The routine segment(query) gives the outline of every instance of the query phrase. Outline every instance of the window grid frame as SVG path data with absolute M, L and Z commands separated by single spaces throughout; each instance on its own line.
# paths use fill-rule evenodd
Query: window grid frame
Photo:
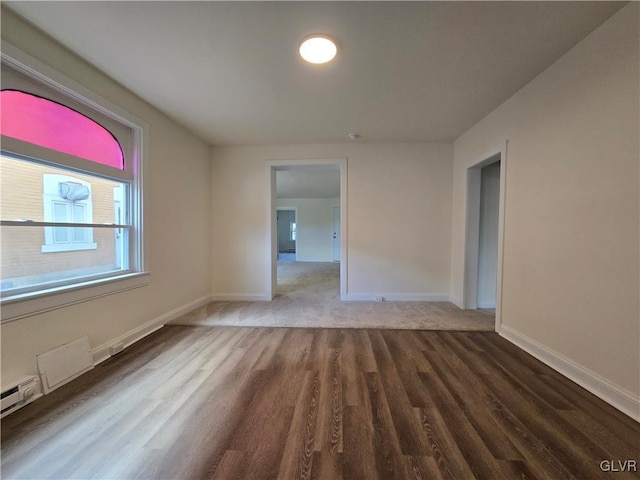
M 93 223 L 93 200 L 91 196 L 87 199 L 74 202 L 60 198 L 58 194 L 58 183 L 71 181 L 87 186 L 92 196 L 91 183 L 82 180 L 71 176 L 67 173 L 43 173 L 43 202 L 44 212 L 43 221 L 58 224 L 86 224 Z M 94 241 L 91 227 L 83 226 L 85 237 L 84 241 L 78 242 L 73 239 L 78 227 L 66 225 L 45 227 L 45 242 L 41 248 L 41 253 L 51 253 L 71 251 L 92 250 L 97 249 L 97 245 Z M 66 209 L 66 222 L 55 220 L 55 204 L 63 205 Z M 72 209 L 79 205 L 85 208 L 84 218 L 89 221 L 80 221 L 76 219 Z M 66 228 L 67 242 L 57 242 L 55 237 L 58 228 Z M 11 158 L 11 155 L 5 155 Z

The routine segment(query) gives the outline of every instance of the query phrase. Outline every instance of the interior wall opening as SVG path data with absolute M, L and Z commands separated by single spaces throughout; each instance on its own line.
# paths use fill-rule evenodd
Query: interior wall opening
M 466 219 L 465 236 L 464 306 L 465 309 L 483 309 L 495 314 L 495 328 L 499 331 L 501 318 L 502 272 L 503 242 L 506 182 L 506 142 L 467 165 Z
M 269 224 L 267 259 L 267 286 L 266 299 L 273 300 L 282 295 L 283 272 L 279 271 L 279 266 L 286 268 L 294 267 L 302 269 L 306 266 L 320 268 L 320 264 L 327 264 L 327 268 L 335 272 L 335 280 L 331 295 L 339 302 L 347 297 L 346 200 L 347 176 L 347 159 L 294 160 L 271 160 L 266 163 L 268 176 L 268 206 Z M 287 234 L 290 242 L 292 234 L 295 238 L 295 247 L 280 245 L 279 239 Z M 284 211 L 295 211 L 295 226 L 290 219 L 284 220 Z M 290 253 L 283 250 L 295 249 L 295 260 Z M 288 235 L 285 231 L 284 221 L 288 222 Z M 283 265 L 286 256 L 289 261 L 289 265 Z M 281 224 L 277 225 L 280 214 Z
M 297 217 L 295 209 L 289 209 L 277 208 L 277 243 L 278 247 L 277 254 L 277 259 L 280 260 L 295 261 L 297 251 L 296 247 L 297 239 Z
M 303 300 L 310 302 L 330 301 L 340 298 L 340 267 L 339 263 L 340 257 L 340 168 L 336 165 L 294 166 L 276 171 L 276 228 L 277 232 L 276 277 L 276 298 L 286 296 L 290 301 Z
M 500 160 L 481 168 L 479 236 L 478 267 L 477 298 L 477 305 L 479 309 L 494 310 L 496 305 L 497 271 L 499 203 L 500 189 Z

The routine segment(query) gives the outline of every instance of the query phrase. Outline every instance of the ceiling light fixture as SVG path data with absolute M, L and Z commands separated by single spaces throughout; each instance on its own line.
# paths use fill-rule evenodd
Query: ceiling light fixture
M 307 62 L 315 64 L 321 64 L 329 62 L 336 56 L 337 48 L 335 41 L 328 36 L 323 34 L 312 34 L 303 38 L 299 45 L 299 54 Z

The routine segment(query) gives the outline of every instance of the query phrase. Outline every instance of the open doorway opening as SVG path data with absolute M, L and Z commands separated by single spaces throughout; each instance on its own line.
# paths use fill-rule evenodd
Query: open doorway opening
M 464 304 L 465 309 L 485 309 L 495 312 L 495 327 L 499 330 L 501 314 L 502 274 L 503 242 L 506 176 L 506 143 L 472 162 L 467 168 L 467 189 L 465 267 Z
M 285 295 L 295 295 L 297 299 L 308 296 L 310 301 L 346 298 L 346 240 L 345 235 L 346 215 L 346 159 L 333 160 L 268 162 L 271 229 L 268 263 L 269 267 L 268 298 Z
M 477 297 L 477 308 L 482 309 L 495 309 L 496 305 L 498 237 L 499 198 L 500 190 L 500 160 L 481 168 L 479 233 L 478 268 Z
M 333 227 L 332 247 L 333 257 L 333 262 L 340 262 L 341 257 L 340 246 L 341 229 L 340 218 L 340 206 L 334 206 L 333 209 L 332 223 Z
M 296 261 L 297 251 L 296 245 L 297 243 L 297 213 L 295 208 L 288 208 L 278 207 L 276 216 L 277 220 L 277 261 Z

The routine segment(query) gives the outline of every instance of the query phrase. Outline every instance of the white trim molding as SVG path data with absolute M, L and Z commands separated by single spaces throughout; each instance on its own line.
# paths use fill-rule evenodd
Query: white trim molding
M 464 305 L 462 301 L 459 297 L 451 295 L 450 297 L 449 295 L 448 301 L 460 309 L 464 309 Z
M 362 293 L 347 293 L 346 297 L 340 300 L 347 301 L 368 301 L 375 302 L 376 300 L 376 296 L 372 294 Z
M 75 284 L 71 286 L 52 288 L 48 290 L 42 290 L 33 294 L 24 294 L 2 299 L 1 323 L 13 321 L 33 315 L 43 313 L 109 295 L 145 286 L 150 283 L 150 272 L 140 272 Z
M 257 301 L 271 301 L 272 299 L 268 295 L 264 294 L 245 294 L 223 293 L 214 293 L 211 297 L 211 301 L 248 301 L 252 302 Z
M 344 300 L 349 301 L 398 302 L 450 302 L 450 297 L 448 294 L 412 293 L 380 293 L 376 294 L 366 293 L 349 293 Z
M 561 354 L 556 352 L 534 340 L 504 325 L 497 332 L 504 338 L 533 356 L 566 377 L 630 417 L 640 423 L 640 398 L 618 387 L 602 377 Z
M 418 293 L 390 293 L 381 295 L 384 301 L 411 302 L 449 302 L 449 294 L 428 293 L 424 294 Z
M 478 303 L 478 309 L 495 309 L 496 307 L 496 303 L 494 302 L 490 302 L 488 303 Z
M 91 351 L 94 366 L 110 358 L 110 348 L 115 345 L 122 344 L 126 348 L 145 337 L 158 330 L 171 321 L 207 304 L 211 301 L 211 295 L 206 295 L 170 311 L 118 337 L 107 342 Z

